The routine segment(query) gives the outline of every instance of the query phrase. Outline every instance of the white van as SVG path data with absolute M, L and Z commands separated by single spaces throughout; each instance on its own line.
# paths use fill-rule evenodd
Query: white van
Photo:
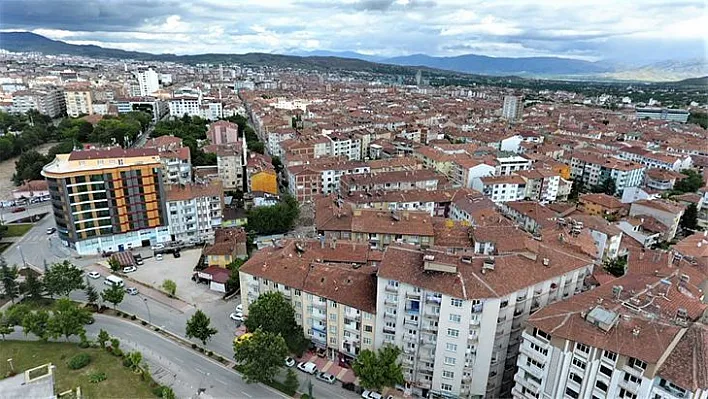
M 117 286 L 119 287 L 123 287 L 124 283 L 122 279 L 118 277 L 113 275 L 110 275 L 105 278 L 104 283 L 104 284 L 109 285 Z

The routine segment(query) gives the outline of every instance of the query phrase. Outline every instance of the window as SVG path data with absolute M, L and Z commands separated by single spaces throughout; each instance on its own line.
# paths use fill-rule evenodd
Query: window
M 369 338 L 365 337 L 364 339 L 363 337 L 363 344 L 368 345 L 372 344 L 371 343 L 371 338 Z
M 451 379 L 454 378 L 454 372 L 449 371 L 445 370 L 442 373 L 442 377 L 447 379 Z
M 603 392 L 607 392 L 608 387 L 606 383 L 598 380 L 595 385 L 596 388 Z
M 456 363 L 456 359 L 453 357 L 446 357 L 448 356 L 444 357 L 444 363 L 448 365 L 455 365 Z
M 608 367 L 601 364 L 599 368 L 599 372 L 608 377 L 611 377 L 613 372 L 611 368 Z
M 299 296 L 301 295 L 301 291 L 297 289 L 295 290 L 294 291 L 295 296 Z
M 446 349 L 447 351 L 456 352 L 457 350 L 457 344 L 450 343 L 446 343 Z
M 331 337 L 329 341 L 330 341 L 330 344 L 336 344 L 337 342 L 336 338 L 335 337 Z
M 587 354 L 589 354 L 589 350 L 590 350 L 588 346 L 581 343 L 577 343 L 577 341 L 575 347 L 577 351 Z
M 459 308 L 462 307 L 462 300 L 460 299 L 455 298 L 451 298 L 451 306 Z
M 365 325 L 364 327 L 364 331 L 369 333 L 372 332 L 372 326 L 370 325 Z
M 459 330 L 450 328 L 448 328 L 447 331 L 447 335 L 450 337 L 459 337 Z
M 461 319 L 461 316 L 457 314 L 450 314 L 449 316 L 449 320 L 452 322 L 456 323 L 460 323 Z
M 532 342 L 531 341 L 530 345 L 532 349 L 536 351 L 545 355 L 547 354 L 548 350 L 543 348 L 540 346 Z
M 613 362 L 615 362 L 617 359 L 617 353 L 605 350 L 603 353 L 603 357 Z
M 567 387 L 565 393 L 566 395 L 572 398 L 577 399 L 579 396 L 578 392 L 575 391 L 569 387 Z
M 330 304 L 331 308 L 337 308 L 338 304 L 335 302 L 331 302 Z
M 643 371 L 647 369 L 647 363 L 639 359 L 635 358 L 630 358 L 629 362 L 629 366 Z
M 619 394 L 619 398 L 628 399 L 636 399 L 637 397 L 637 395 L 629 391 L 624 388 L 621 388 Z
M 442 385 L 441 383 L 441 390 L 449 392 L 451 392 L 453 388 L 452 385 L 443 383 Z
M 625 372 L 624 377 L 624 381 L 633 383 L 638 384 L 640 380 L 639 377 L 637 377 L 631 374 Z
M 337 318 L 337 314 L 332 313 L 332 314 L 329 315 L 329 320 L 333 322 L 336 322 Z
M 569 379 L 581 385 L 582 385 L 582 377 L 579 375 L 573 372 L 572 371 L 569 375 Z
M 332 334 L 336 334 L 337 330 L 337 327 L 335 326 L 330 326 L 329 331 Z
M 584 370 L 586 367 L 586 363 L 583 361 L 579 359 L 574 357 L 572 361 L 572 364 Z
M 541 363 L 535 360 L 530 357 L 527 357 L 527 361 L 526 362 L 527 366 L 531 366 L 531 365 L 535 366 L 540 369 L 543 369 L 544 367 L 545 366 Z
M 503 300 L 505 301 L 501 301 L 500 306 L 500 308 L 505 308 L 507 307 L 509 302 L 508 300 Z

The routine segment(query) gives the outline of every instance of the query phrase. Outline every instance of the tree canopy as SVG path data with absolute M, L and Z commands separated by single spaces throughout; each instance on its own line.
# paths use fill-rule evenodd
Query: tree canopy
M 186 336 L 189 338 L 195 338 L 201 341 L 204 346 L 218 331 L 210 326 L 211 320 L 207 315 L 200 310 L 197 310 L 195 314 L 187 321 L 186 328 Z
M 44 276 L 43 281 L 46 289 L 49 294 L 52 295 L 68 296 L 72 291 L 84 288 L 84 274 L 82 270 L 72 264 L 67 260 L 62 261 L 64 262 L 52 264 L 48 269 Z
M 698 218 L 698 210 L 696 204 L 692 204 L 688 205 L 683 214 L 680 220 L 680 226 L 686 229 L 692 230 L 696 230 L 698 226 L 697 220 Z
M 383 387 L 392 386 L 403 383 L 404 381 L 401 365 L 397 360 L 401 352 L 400 348 L 390 345 L 385 345 L 376 352 L 369 350 L 362 350 L 359 355 L 352 365 L 355 374 L 359 377 L 361 386 L 367 389 L 381 390 Z
M 48 333 L 53 339 L 63 335 L 67 341 L 73 335 L 80 335 L 85 332 L 84 325 L 90 322 L 91 316 L 89 311 L 80 307 L 72 301 L 66 298 L 60 298 L 55 304 L 51 316 L 48 321 L 47 330 Z
M 290 351 L 300 355 L 307 346 L 307 341 L 304 337 L 302 329 L 297 323 L 295 319 L 295 312 L 290 302 L 279 292 L 267 292 L 260 295 L 255 302 L 249 306 L 249 316 L 244 323 L 249 331 L 262 330 L 262 331 L 281 335 L 285 340 Z
M 10 298 L 14 303 L 14 299 L 19 296 L 19 286 L 16 280 L 18 276 L 18 271 L 15 266 L 9 267 L 4 259 L 0 255 L 0 283 L 2 283 L 3 292 L 5 296 Z
M 110 287 L 103 290 L 100 295 L 103 300 L 112 304 L 113 304 L 114 310 L 118 304 L 122 302 L 124 298 L 125 292 L 123 288 L 117 285 L 111 285 Z
M 299 216 L 299 205 L 296 199 L 289 195 L 284 195 L 282 203 L 272 206 L 255 207 L 251 209 L 248 214 L 248 229 L 260 234 L 267 235 L 284 233 L 290 230 L 295 224 Z
M 680 172 L 687 177 L 676 182 L 672 191 L 672 194 L 694 193 L 703 186 L 703 181 L 702 177 L 700 173 L 692 169 L 685 169 Z
M 234 344 L 234 358 L 240 366 L 239 369 L 243 374 L 247 383 L 258 382 L 268 382 L 272 381 L 284 364 L 284 360 L 288 353 L 288 348 L 284 339 L 281 335 L 260 330 L 256 330 L 251 336 Z

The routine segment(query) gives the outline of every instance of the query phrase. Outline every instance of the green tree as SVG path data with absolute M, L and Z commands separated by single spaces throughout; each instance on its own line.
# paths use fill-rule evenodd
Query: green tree
M 701 174 L 694 170 L 690 169 L 681 170 L 681 174 L 685 175 L 686 177 L 676 182 L 672 191 L 672 194 L 694 193 L 703 186 L 703 179 Z
M 281 335 L 260 330 L 256 330 L 249 338 L 234 344 L 234 358 L 240 366 L 247 383 L 258 382 L 271 382 L 280 369 L 284 364 L 284 359 L 288 353 L 288 349 L 284 339 Z
M 68 296 L 72 291 L 84 288 L 84 278 L 83 271 L 69 262 L 68 260 L 65 260 L 61 263 L 55 263 L 51 265 L 45 274 L 43 279 L 46 290 L 52 296 L 57 295 L 64 296 Z
M 7 321 L 12 325 L 21 325 L 25 316 L 31 312 L 31 310 L 28 305 L 22 304 L 15 304 L 8 309 L 5 314 Z
M 90 321 L 91 316 L 89 311 L 80 307 L 72 301 L 66 298 L 61 298 L 56 302 L 47 326 L 48 333 L 53 339 L 63 335 L 68 342 L 70 336 L 76 335 L 80 335 L 85 332 L 84 325 Z
M 120 269 L 121 268 L 120 263 L 116 258 L 112 257 L 110 257 L 107 263 L 112 271 L 113 272 L 118 272 Z
M 48 327 L 50 316 L 48 312 L 44 310 L 37 310 L 39 311 L 28 312 L 24 317 L 22 321 L 22 325 L 25 335 L 32 333 L 43 341 L 47 341 L 49 337 Z
M 705 129 L 708 129 L 708 113 L 697 111 L 691 111 L 689 115 L 688 122 L 689 123 L 697 124 Z
M 85 285 L 86 286 L 85 290 L 85 294 L 87 299 L 87 302 L 91 305 L 96 305 L 99 299 L 99 294 L 95 288 L 87 281 Z
M 697 228 L 698 210 L 696 204 L 691 203 L 685 210 L 680 220 L 680 226 L 686 229 L 693 230 L 695 231 Z
M 162 289 L 168 293 L 169 295 L 174 296 L 176 292 L 177 287 L 175 282 L 173 280 L 167 279 L 163 281 L 162 285 Z
M 248 225 L 249 229 L 254 231 L 259 234 L 266 235 L 284 233 L 292 229 L 299 216 L 299 205 L 294 197 L 289 195 L 285 195 L 282 202 L 274 206 L 266 207 L 257 207 L 250 210 L 248 214 Z
M 249 331 L 260 330 L 282 336 L 285 340 L 290 351 L 300 355 L 307 345 L 307 341 L 304 337 L 301 327 L 296 323 L 294 310 L 290 302 L 279 292 L 267 292 L 260 295 L 254 303 L 249 306 L 249 316 L 244 323 Z
M 285 387 L 293 396 L 299 387 L 299 382 L 295 373 L 290 367 L 287 371 L 286 378 L 284 382 Z
M 592 187 L 591 190 L 594 193 L 602 193 L 613 196 L 617 191 L 615 179 L 608 177 L 600 184 Z
M 43 179 L 41 172 L 44 166 L 52 160 L 34 150 L 30 150 L 21 154 L 19 159 L 15 163 L 15 173 L 12 178 L 15 185 L 20 185 L 26 181 Z
M 4 315 L 0 311 L 0 336 L 2 336 L 2 340 L 4 341 L 5 340 L 5 336 L 13 332 L 14 330 L 14 326 L 10 324 L 9 319 Z
M 5 261 L 4 258 L 0 257 L 0 281 L 3 287 L 3 292 L 5 296 L 10 298 L 13 303 L 15 299 L 19 296 L 19 285 L 17 281 L 18 274 L 18 270 L 15 266 L 9 267 Z
M 230 270 L 229 278 L 226 283 L 226 292 L 232 292 L 238 289 L 240 285 L 239 274 L 240 267 L 242 266 L 245 261 L 242 259 L 237 258 L 226 267 Z
M 214 328 L 210 327 L 210 318 L 200 310 L 197 310 L 195 314 L 187 321 L 186 328 L 186 337 L 191 338 L 195 338 L 201 341 L 204 346 L 211 338 L 214 335 L 219 331 Z
M 131 368 L 134 370 L 138 370 L 140 369 L 140 365 L 142 361 L 142 356 L 141 352 L 137 351 L 133 351 L 135 352 L 131 352 L 128 356 L 128 358 L 131 364 Z
M 106 343 L 110 340 L 110 336 L 105 330 L 101 329 L 100 330 L 98 336 L 97 334 L 97 339 L 101 348 L 105 350 Z
M 616 277 L 622 277 L 626 272 L 627 261 L 626 257 L 618 257 L 613 259 L 609 259 L 604 262 L 604 269 L 609 273 Z
M 125 292 L 123 288 L 117 285 L 111 285 L 110 287 L 105 289 L 101 292 L 101 296 L 102 300 L 113 304 L 115 310 L 117 305 L 123 301 Z
M 25 282 L 21 284 L 21 291 L 25 296 L 27 298 L 31 300 L 38 300 L 42 298 L 43 293 L 44 289 L 43 284 L 37 277 L 33 271 L 29 271 L 26 277 Z
M 355 374 L 359 377 L 361 386 L 366 389 L 380 390 L 384 387 L 403 383 L 404 379 L 401 366 L 398 360 L 400 353 L 400 348 L 390 345 L 386 345 L 375 352 L 368 350 L 361 351 L 359 355 L 352 365 Z

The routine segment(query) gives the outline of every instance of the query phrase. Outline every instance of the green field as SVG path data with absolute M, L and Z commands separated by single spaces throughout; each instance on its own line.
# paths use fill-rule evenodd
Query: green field
M 127 368 L 123 367 L 120 359 L 103 350 L 93 348 L 81 349 L 74 343 L 50 343 L 15 341 L 0 341 L 0 378 L 4 377 L 9 371 L 9 363 L 5 360 L 12 357 L 15 371 L 22 371 L 51 362 L 56 366 L 55 383 L 55 393 L 63 392 L 80 386 L 83 397 L 88 398 L 154 398 L 148 382 L 142 381 L 140 375 L 135 374 Z M 87 366 L 78 370 L 70 370 L 67 366 L 67 361 L 74 355 L 83 352 L 90 353 L 91 363 Z M 107 380 L 97 383 L 89 383 L 88 375 L 95 372 L 104 372 L 107 376 Z
M 20 237 L 26 234 L 34 225 L 30 223 L 26 223 L 24 224 L 10 224 L 4 225 L 8 228 L 3 234 L 3 236 L 10 237 Z

